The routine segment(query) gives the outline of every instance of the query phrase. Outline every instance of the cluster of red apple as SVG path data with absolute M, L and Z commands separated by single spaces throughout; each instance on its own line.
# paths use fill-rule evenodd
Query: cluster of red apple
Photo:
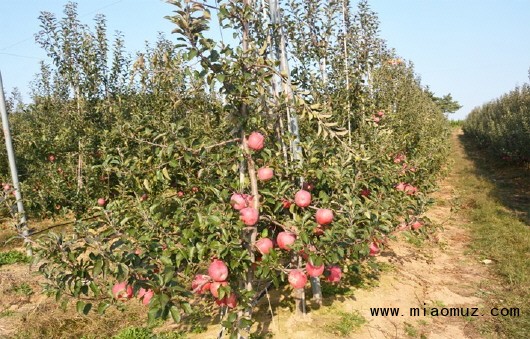
M 16 191 L 11 189 L 14 188 L 8 183 L 1 183 L 3 190 L 7 193 L 9 193 L 10 190 L 13 196 L 17 195 L 16 194 Z
M 279 248 L 287 251 L 291 250 L 291 246 L 296 240 L 296 234 L 288 231 L 281 231 L 276 238 L 276 242 Z M 288 280 L 291 285 L 295 288 L 303 288 L 307 282 L 307 275 L 300 269 L 293 269 L 289 271 Z M 255 245 L 258 251 L 263 255 L 267 255 L 274 246 L 273 241 L 268 238 L 262 238 L 256 241 Z M 317 277 L 324 274 L 325 268 L 324 264 L 317 266 L 314 265 L 308 260 L 305 271 L 310 277 Z M 330 282 L 338 282 L 341 278 L 341 270 L 339 266 L 333 265 L 328 267 L 327 280 Z M 304 251 L 300 251 L 301 254 L 307 261 L 308 257 Z
M 416 172 L 416 167 L 412 166 L 411 166 L 405 162 L 406 160 L 406 156 L 402 153 L 400 153 L 396 155 L 393 160 L 396 164 L 402 163 L 402 168 L 400 172 L 400 175 L 404 175 L 405 174 L 407 170 L 411 172 Z
M 213 259 L 208 269 L 208 275 L 202 274 L 197 274 L 192 281 L 192 289 L 194 293 L 203 294 L 209 291 L 216 300 L 216 303 L 220 306 L 227 306 L 230 308 L 236 307 L 237 303 L 237 298 L 235 293 L 230 293 L 219 300 L 219 288 L 222 286 L 227 286 L 228 284 L 227 280 L 228 276 L 228 268 L 222 260 L 217 259 Z
M 126 281 L 122 282 L 117 282 L 112 288 L 112 293 L 115 299 L 121 301 L 127 301 L 133 297 L 133 288 L 130 284 L 129 286 Z M 154 295 L 154 291 L 151 289 L 140 288 L 138 292 L 138 297 L 144 305 L 148 305 L 150 301 Z
M 253 226 L 259 221 L 259 212 L 251 206 L 253 201 L 253 196 L 241 193 L 234 193 L 231 197 L 230 201 L 233 208 L 240 211 L 240 219 L 248 226 Z M 323 227 L 330 224 L 333 220 L 334 216 L 333 211 L 329 209 L 317 209 L 315 216 L 316 221 L 318 225 L 314 231 L 317 235 L 324 233 Z M 278 247 L 283 250 L 290 250 L 297 237 L 296 234 L 290 231 L 283 231 L 278 233 L 276 240 Z M 303 270 L 299 269 L 293 269 L 289 271 L 288 280 L 291 285 L 295 288 L 302 288 L 307 282 L 307 277 Z M 247 139 L 247 144 L 250 150 L 259 151 L 264 147 L 264 136 L 258 132 L 252 132 Z M 311 193 L 305 189 L 301 189 L 295 194 L 294 199 L 295 204 L 300 208 L 304 208 L 309 206 L 311 202 Z M 255 242 L 256 249 L 263 255 L 267 255 L 274 246 L 273 240 L 266 238 L 261 238 Z M 319 266 L 314 266 L 311 262 L 307 262 L 305 270 L 310 277 L 317 277 L 324 274 L 325 268 L 323 264 Z M 335 265 L 328 267 L 327 280 L 331 282 L 337 282 L 340 280 L 342 273 L 339 266 Z M 266 181 L 272 179 L 274 175 L 274 170 L 268 167 L 262 167 L 257 170 L 257 176 L 260 181 Z M 291 205 L 291 201 L 285 199 L 281 202 L 284 208 L 289 208 Z M 308 188 L 313 187 L 309 183 Z
M 418 220 L 415 220 L 408 223 L 404 222 L 400 223 L 397 228 L 398 231 L 403 231 L 411 229 L 416 230 L 420 229 L 423 225 L 423 223 L 422 222 Z
M 382 111 L 378 111 L 377 113 L 372 115 L 372 121 L 374 121 L 377 125 L 380 121 L 384 116 L 384 112 Z
M 395 187 L 396 190 L 404 192 L 409 195 L 413 195 L 417 193 L 418 189 L 418 188 L 414 186 L 407 183 L 401 182 L 400 181 Z
M 9 191 L 11 189 L 11 185 L 8 183 L 1 183 L 2 187 L 3 187 L 4 191 Z

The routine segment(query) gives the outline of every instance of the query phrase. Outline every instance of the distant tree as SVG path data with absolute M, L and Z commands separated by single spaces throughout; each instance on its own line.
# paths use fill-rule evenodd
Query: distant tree
M 441 97 L 437 97 L 428 87 L 424 90 L 432 99 L 442 111 L 444 113 L 453 113 L 460 109 L 462 107 L 459 103 L 459 102 L 453 99 L 451 94 L 449 93 Z
M 441 98 L 436 98 L 435 101 L 437 105 L 441 108 L 444 113 L 453 113 L 460 109 L 462 106 L 457 101 L 453 99 L 450 93 L 446 95 L 445 95 Z
M 17 87 L 16 87 L 12 89 L 12 90 L 9 97 L 6 100 L 6 109 L 8 114 L 16 113 L 19 112 L 23 111 L 24 107 L 24 105 L 20 91 Z

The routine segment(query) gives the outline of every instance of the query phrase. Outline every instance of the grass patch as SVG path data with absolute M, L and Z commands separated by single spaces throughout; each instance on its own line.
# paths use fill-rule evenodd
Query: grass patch
M 422 237 L 415 233 L 408 231 L 409 232 L 404 232 L 402 233 L 404 238 L 406 242 L 418 248 L 421 248 L 424 244 L 425 240 Z
M 529 183 L 520 180 L 529 177 L 528 170 L 523 167 L 519 168 L 520 174 L 511 176 L 518 179 L 517 184 L 510 182 L 510 178 L 505 175 L 507 166 L 491 159 L 488 153 L 478 149 L 463 138 L 461 138 L 468 156 L 473 162 L 463 160 L 465 151 L 456 145 L 455 159 L 456 185 L 464 202 L 460 211 L 469 221 L 468 225 L 473 237 L 471 248 L 481 259 L 489 259 L 494 262 L 490 267 L 498 275 L 500 282 L 492 285 L 492 295 L 487 300 L 489 308 L 496 307 L 519 308 L 521 315 L 517 317 L 489 317 L 478 329 L 485 334 L 495 333 L 506 338 L 527 338 L 530 331 L 530 228 L 527 222 L 516 213 L 517 210 L 528 210 L 529 206 L 522 206 L 523 201 L 517 193 Z M 513 202 L 509 201 L 511 196 L 518 201 Z M 501 178 L 503 185 L 499 186 L 499 179 L 494 178 Z M 515 170 L 510 168 L 511 174 Z
M 338 312 L 339 319 L 325 326 L 325 330 L 330 333 L 337 334 L 343 336 L 347 336 L 354 331 L 358 329 L 366 322 L 365 318 L 356 311 L 350 313 L 346 312 Z
M 21 252 L 14 250 L 10 250 L 12 251 L 4 252 L 0 252 L 0 266 L 18 263 L 28 263 L 30 260 L 30 258 Z
M 15 311 L 11 310 L 5 310 L 1 312 L 0 313 L 0 318 L 7 317 L 15 315 Z
M 34 292 L 30 285 L 27 283 L 26 282 L 13 286 L 12 290 L 15 294 L 25 296 L 30 296 L 35 293 Z
M 118 334 L 112 337 L 112 339 L 183 339 L 187 337 L 181 333 L 177 332 L 164 333 L 160 334 L 155 334 L 151 329 L 143 327 L 128 327 L 119 332 Z
M 418 331 L 413 325 L 406 322 L 404 324 L 404 330 L 407 336 L 412 337 L 414 338 L 418 336 L 419 332 Z

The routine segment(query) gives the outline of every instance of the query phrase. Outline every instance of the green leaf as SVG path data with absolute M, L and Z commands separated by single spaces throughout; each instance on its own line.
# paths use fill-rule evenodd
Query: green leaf
M 153 307 L 152 309 L 151 307 L 148 313 L 148 322 L 151 324 L 155 323 L 154 322 L 158 317 L 161 312 L 160 311 L 161 308 L 159 307 Z
M 303 243 L 307 243 L 305 244 L 309 243 L 309 238 L 306 232 L 302 232 L 300 235 Z
M 160 294 L 158 295 L 157 295 L 159 303 L 161 308 L 165 308 L 168 303 L 170 300 L 169 296 L 165 294 Z
M 170 176 L 166 167 L 165 166 L 162 170 L 163 175 L 167 180 L 171 180 Z
M 227 321 L 230 323 L 232 323 L 237 320 L 237 314 L 235 313 L 230 313 L 228 317 L 227 316 Z
M 87 303 L 83 309 L 82 312 L 84 315 L 88 315 L 88 314 L 92 308 L 92 303 Z
M 78 313 L 82 313 L 85 306 L 85 302 L 84 302 L 80 300 L 78 301 L 77 301 L 76 305 L 76 309 Z
M 151 188 L 148 180 L 146 179 L 144 179 L 143 184 L 147 191 L 150 192 L 151 192 Z
M 102 315 L 110 305 L 108 302 L 101 302 L 100 304 L 99 302 L 98 308 L 97 310 L 98 314 Z
M 181 303 L 181 306 L 185 313 L 190 314 L 193 312 L 192 308 L 190 304 L 186 302 L 182 302 L 184 303 Z
M 195 49 L 190 50 L 187 54 L 187 60 L 192 60 L 194 58 L 198 55 L 198 51 Z
M 98 286 L 92 281 L 91 281 L 89 285 L 90 288 L 96 297 L 99 296 L 100 292 L 100 290 Z
M 170 312 L 171 316 L 175 323 L 176 323 L 180 322 L 181 318 L 180 311 L 174 304 L 172 307 L 171 305 Z

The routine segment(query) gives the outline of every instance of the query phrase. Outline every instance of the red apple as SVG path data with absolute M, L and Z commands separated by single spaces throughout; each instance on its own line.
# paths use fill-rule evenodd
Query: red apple
M 282 207 L 285 209 L 289 209 L 292 203 L 290 203 L 292 202 L 286 199 L 283 199 L 282 202 Z
M 231 197 L 231 198 L 230 202 L 234 209 L 239 210 L 240 210 L 248 206 L 248 201 L 247 196 L 246 194 L 234 193 Z
M 294 243 L 296 239 L 296 235 L 293 233 L 285 231 L 278 233 L 277 239 L 278 247 L 285 250 L 291 250 L 290 246 Z
M 199 190 L 199 188 L 195 186 L 193 187 L 192 188 L 192 192 L 197 193 Z
M 395 156 L 393 161 L 395 162 L 393 163 L 400 163 L 405 160 L 406 160 L 406 156 L 404 154 L 400 153 L 399 154 Z
M 301 270 L 297 269 L 294 269 L 289 272 L 288 279 L 289 282 L 292 287 L 298 289 L 302 288 L 306 285 L 307 281 L 307 277 Z
M 417 230 L 423 226 L 422 222 L 418 221 L 416 221 L 412 223 L 411 226 L 413 230 Z
M 333 221 L 334 215 L 333 216 L 333 211 L 329 209 L 318 209 L 315 215 L 316 219 L 316 222 L 321 225 L 325 225 L 329 224 Z
M 317 277 L 323 274 L 324 270 L 324 264 L 323 264 L 319 266 L 314 266 L 309 260 L 306 265 L 306 270 L 308 275 L 312 277 Z
M 372 119 L 375 123 L 379 123 L 380 121 L 380 117 L 376 116 L 373 116 Z
M 233 293 L 230 294 L 230 295 L 226 297 L 226 303 L 229 308 L 235 308 L 237 305 L 237 296 Z
M 299 190 L 295 195 L 295 204 L 300 207 L 306 207 L 310 205 L 311 201 L 311 193 L 305 190 Z
M 340 267 L 336 265 L 335 265 L 328 267 L 329 272 L 327 278 L 328 281 L 331 282 L 339 282 L 342 276 L 342 272 Z
M 395 187 L 396 190 L 400 191 L 404 191 L 406 187 L 407 184 L 406 184 L 402 182 L 398 183 Z
M 103 198 L 99 198 L 97 201 L 98 205 L 101 206 L 105 206 L 106 202 L 107 201 Z
M 210 265 L 208 269 L 208 274 L 213 280 L 218 282 L 220 281 L 224 281 L 227 279 L 228 275 L 228 269 L 225 263 L 222 261 L 218 259 L 214 259 Z
M 218 299 L 216 300 L 216 304 L 220 306 L 227 306 L 230 308 L 235 308 L 237 305 L 237 298 L 235 294 L 234 293 L 230 293 L 227 297 L 226 295 L 223 299 Z
M 240 218 L 243 222 L 244 224 L 248 226 L 252 226 L 256 224 L 258 222 L 259 218 L 259 211 L 251 207 L 247 207 L 240 210 Z
M 274 174 L 274 172 L 272 168 L 267 167 L 263 167 L 258 169 L 257 174 L 258 179 L 262 181 L 267 181 L 273 178 Z
M 414 195 L 418 190 L 415 186 L 407 184 L 406 184 L 404 188 L 404 191 L 409 195 Z
M 371 192 L 370 190 L 365 188 L 366 189 L 361 190 L 361 196 L 368 197 L 370 196 Z
M 382 117 L 384 117 L 384 112 L 383 111 L 379 111 L 378 113 L 377 111 L 377 116 Z
M 151 289 L 145 290 L 147 289 L 141 288 L 140 289 L 138 293 L 138 298 L 142 300 L 143 305 L 148 305 L 150 301 L 154 295 L 154 291 Z
M 54 161 L 55 163 L 56 158 L 54 154 L 49 154 L 48 156 L 48 160 L 53 163 Z
M 268 238 L 262 238 L 257 241 L 256 241 L 255 245 L 258 250 L 261 254 L 268 254 L 273 247 L 273 241 Z
M 6 183 L 6 184 L 3 185 L 3 189 L 6 191 L 9 191 L 11 189 L 11 185 Z
M 261 133 L 257 132 L 253 132 L 248 136 L 247 143 L 249 148 L 256 151 L 261 150 L 264 146 L 264 137 Z
M 112 293 L 115 299 L 122 301 L 128 300 L 128 299 L 132 298 L 133 294 L 133 290 L 132 286 L 128 285 L 126 281 L 122 282 L 120 282 L 115 284 L 112 288 Z
M 370 256 L 374 256 L 380 252 L 380 250 L 376 242 L 372 242 L 369 247 L 369 254 Z
M 210 291 L 212 295 L 216 298 L 220 297 L 219 296 L 219 291 L 218 291 L 221 286 L 226 286 L 229 284 L 225 281 L 219 281 L 221 282 L 214 281 L 216 282 L 212 282 L 210 286 Z
M 140 197 L 140 201 L 146 201 L 148 199 L 148 195 L 145 193 Z
M 211 277 L 207 275 L 201 274 L 197 274 L 194 278 L 192 282 L 192 290 L 193 292 L 198 294 L 202 294 L 209 290 L 210 290 L 211 281 Z
M 180 197 L 184 196 L 184 192 L 180 191 L 178 191 L 177 194 L 178 197 Z

